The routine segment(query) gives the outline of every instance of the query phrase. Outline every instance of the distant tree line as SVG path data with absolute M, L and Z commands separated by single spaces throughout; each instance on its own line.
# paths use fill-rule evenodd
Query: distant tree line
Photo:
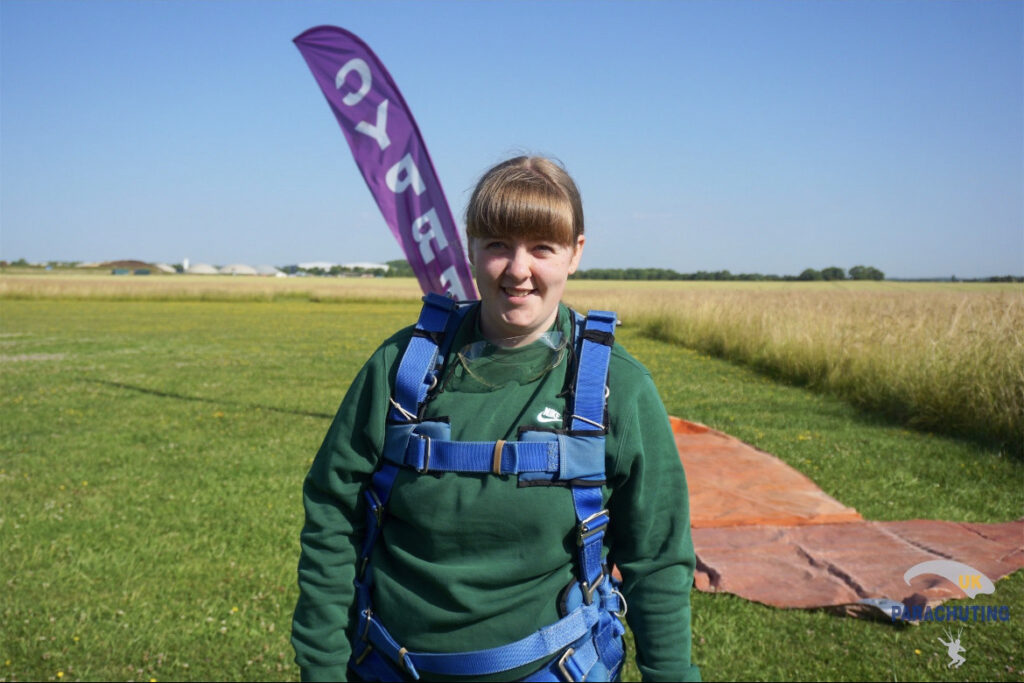
M 842 268 L 832 266 L 820 270 L 808 268 L 796 276 L 754 273 L 734 274 L 727 270 L 715 271 L 699 271 L 692 273 L 681 273 L 671 269 L 653 268 L 604 268 L 580 270 L 572 277 L 579 279 L 606 280 L 672 280 L 717 281 L 737 280 L 742 281 L 826 281 L 851 279 L 856 280 L 884 280 L 884 273 L 875 267 L 859 265 L 850 269 L 849 274 Z
M 365 275 L 379 277 L 387 276 L 388 273 L 382 268 L 347 267 L 348 266 L 335 265 L 327 269 L 318 267 L 306 268 L 302 268 L 297 265 L 288 265 L 278 268 L 283 272 L 290 275 L 302 273 L 313 276 L 356 277 Z
M 821 269 L 807 268 L 798 275 L 783 275 L 752 273 L 734 274 L 727 270 L 681 273 L 671 269 L 657 268 L 596 268 L 579 270 L 571 277 L 575 279 L 606 280 L 679 280 L 702 281 L 826 281 L 849 280 L 885 280 L 885 274 L 873 266 L 856 265 L 847 271 L 837 266 L 832 266 Z M 288 274 L 302 273 L 317 276 L 355 276 L 370 275 L 380 277 L 415 277 L 411 267 L 405 259 L 387 261 L 388 270 L 374 268 L 348 267 L 337 265 L 327 270 L 321 268 L 301 269 L 296 265 L 281 266 L 280 270 Z M 922 278 L 918 281 L 1018 283 L 1024 282 L 1024 276 L 1005 275 L 980 278 L 959 278 L 954 275 L 947 280 L 943 278 Z M 44 264 L 30 263 L 23 257 L 12 261 L 0 260 L 0 268 L 12 267 L 69 268 L 77 266 L 80 261 L 48 261 Z M 183 272 L 182 264 L 174 264 L 175 270 Z
M 0 267 L 38 267 L 61 268 L 70 268 L 78 265 L 81 261 L 63 261 L 53 260 L 42 263 L 30 263 L 24 258 L 20 258 L 11 262 L 5 261 L 0 261 Z
M 1015 283 L 1020 283 L 1024 282 L 1024 276 L 1013 276 L 1009 275 L 999 276 L 993 276 L 988 278 L 976 279 L 968 279 L 958 280 L 955 275 L 951 279 L 951 281 L 972 282 L 992 282 Z
M 404 259 L 399 259 L 397 260 L 387 261 L 386 263 L 389 267 L 387 272 L 383 274 L 386 277 L 415 277 L 412 269 L 409 263 Z

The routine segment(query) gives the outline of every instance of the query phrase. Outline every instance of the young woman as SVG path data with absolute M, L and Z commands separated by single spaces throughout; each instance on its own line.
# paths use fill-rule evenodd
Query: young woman
M 305 680 L 612 680 L 619 674 L 623 615 L 635 635 L 637 665 L 646 680 L 698 680 L 699 672 L 690 662 L 690 590 L 695 562 L 690 534 L 686 483 L 664 408 L 647 370 L 614 341 L 614 314 L 599 312 L 585 319 L 560 303 L 568 277 L 577 269 L 585 243 L 582 206 L 576 184 L 560 166 L 544 158 L 518 157 L 495 166 L 480 179 L 466 211 L 467 236 L 481 300 L 468 305 L 428 296 L 418 326 L 400 331 L 380 346 L 353 381 L 304 483 L 306 516 L 299 567 L 300 595 L 293 622 L 293 645 Z M 610 575 L 611 564 L 621 573 L 621 587 Z

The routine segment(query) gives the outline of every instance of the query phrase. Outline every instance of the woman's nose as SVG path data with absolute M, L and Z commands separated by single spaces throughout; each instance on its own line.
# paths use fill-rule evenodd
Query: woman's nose
M 521 280 L 529 278 L 531 273 L 530 266 L 530 255 L 527 249 L 520 247 L 515 249 L 508 263 L 506 270 L 509 275 L 517 279 Z

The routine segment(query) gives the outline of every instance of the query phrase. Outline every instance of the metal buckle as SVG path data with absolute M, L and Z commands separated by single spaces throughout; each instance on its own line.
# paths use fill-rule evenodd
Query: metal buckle
M 588 525 L 592 522 L 603 515 L 609 517 L 609 511 L 606 508 L 592 515 L 581 521 L 579 525 L 578 546 L 583 546 L 585 539 L 597 533 L 606 527 L 608 522 L 606 521 L 592 528 Z
M 423 474 L 427 472 L 429 468 L 431 453 L 431 440 L 429 436 L 423 435 L 419 435 L 425 442 L 425 458 L 422 468 L 416 468 L 417 473 Z
M 375 516 L 378 529 L 381 527 L 383 509 L 383 505 L 379 498 L 371 486 L 367 490 L 368 495 L 372 498 L 373 510 Z
M 604 580 L 606 576 L 604 569 L 602 567 L 602 572 L 592 585 L 589 585 L 586 581 L 582 581 L 581 585 L 585 604 L 590 606 L 593 602 L 593 595 L 596 590 Z
M 373 645 L 368 642 L 366 646 L 362 651 L 355 660 L 355 664 L 358 665 L 362 663 L 371 652 L 373 649 Z
M 408 673 L 412 674 L 412 671 L 407 664 L 406 659 L 408 652 L 405 647 L 400 647 L 400 648 L 397 654 L 398 662 L 402 669 Z
M 579 420 L 595 427 L 600 430 L 604 430 L 604 425 L 600 423 L 591 420 L 582 416 L 575 414 L 571 415 L 572 420 L 573 419 Z
M 365 575 L 366 569 L 369 563 L 369 556 L 363 555 L 361 559 L 357 576 L 359 580 L 363 579 Z
M 566 668 L 566 663 L 569 657 L 575 653 L 574 649 L 570 647 L 566 651 L 559 659 L 557 665 L 560 672 L 566 682 L 574 682 L 575 680 Z M 580 681 L 584 681 L 586 677 L 584 676 Z
M 359 635 L 359 639 L 363 641 L 367 641 L 368 634 L 372 617 L 372 609 L 368 608 L 364 610 L 363 609 L 362 614 L 365 618 L 365 624 L 362 631 Z

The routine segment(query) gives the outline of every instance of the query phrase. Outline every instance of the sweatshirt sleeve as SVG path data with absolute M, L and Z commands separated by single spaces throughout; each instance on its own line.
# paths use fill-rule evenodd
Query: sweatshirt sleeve
M 641 379 L 635 382 L 618 419 L 613 415 L 611 426 L 617 440 L 609 503 L 612 539 L 609 558 L 619 569 L 623 578 L 623 593 L 629 606 L 626 618 L 635 638 L 637 665 L 645 681 L 681 681 L 700 680 L 699 669 L 691 663 L 691 622 L 690 595 L 695 564 L 690 528 L 687 485 L 665 409 L 649 374 L 644 371 Z
M 306 477 L 303 488 L 305 523 L 301 535 L 301 553 L 298 569 L 299 596 L 293 618 L 292 641 L 303 680 L 325 680 L 344 681 L 351 650 L 350 643 L 351 630 L 357 622 L 354 590 L 355 564 L 361 548 L 366 511 L 362 493 L 374 471 L 382 448 L 386 413 L 388 405 L 388 357 L 394 358 L 395 349 L 386 342 L 363 367 L 348 390 Z

